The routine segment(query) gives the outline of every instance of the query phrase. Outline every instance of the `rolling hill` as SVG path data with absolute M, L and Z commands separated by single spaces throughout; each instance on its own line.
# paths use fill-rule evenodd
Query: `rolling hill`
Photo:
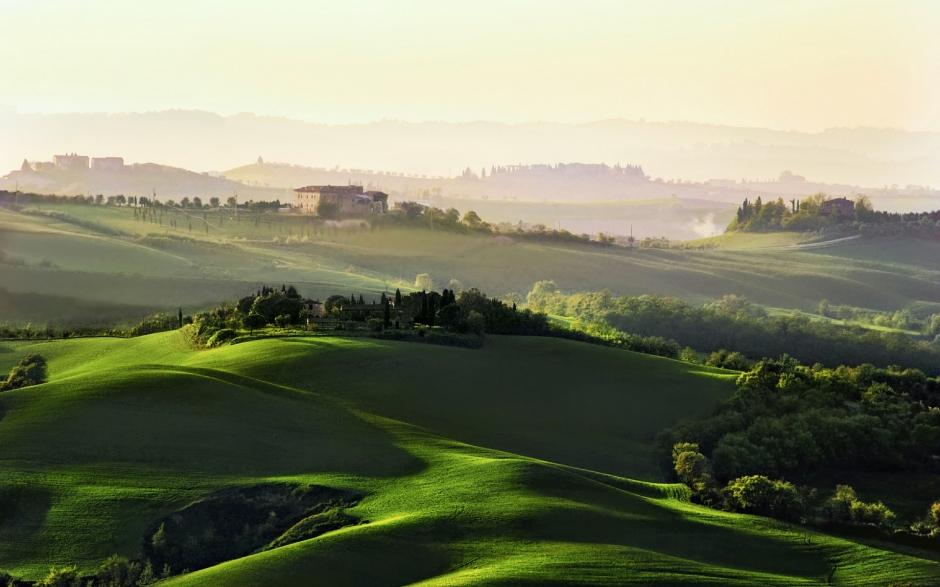
M 900 310 L 917 303 L 940 304 L 940 242 L 890 238 L 855 240 L 824 248 L 798 248 L 800 234 L 726 235 L 709 240 L 718 246 L 714 250 L 632 249 L 525 240 L 511 237 L 398 228 L 374 228 L 355 222 L 318 227 L 297 215 L 242 216 L 237 223 L 230 212 L 169 211 L 162 225 L 137 221 L 129 208 L 56 204 L 43 206 L 42 216 L 0 210 L 0 285 L 14 295 L 37 294 L 71 299 L 77 304 L 119 305 L 110 315 L 126 315 L 127 306 L 195 311 L 220 302 L 236 299 L 264 283 L 293 283 L 307 296 L 324 298 L 335 293 L 352 291 L 377 297 L 382 290 L 411 290 L 416 274 L 428 273 L 440 289 L 452 279 L 494 295 L 523 297 L 538 280 L 552 279 L 566 292 L 608 290 L 626 295 L 661 294 L 703 303 L 728 294 L 746 295 L 752 302 L 780 309 L 814 310 L 820 301 L 879 310 Z M 18 319 L 13 305 L 1 304 L 0 321 Z M 48 315 L 62 315 L 61 305 Z
M 662 484 L 651 451 L 653 431 L 679 419 L 702 415 L 731 391 L 732 373 L 569 341 L 491 337 L 485 349 L 473 350 L 322 337 L 262 340 L 209 351 L 191 351 L 178 331 L 127 340 L 106 339 L 0 344 L 0 368 L 7 368 L 26 352 L 40 351 L 50 360 L 50 382 L 0 395 L 0 496 L 5 497 L 0 522 L 0 567 L 38 579 L 51 565 L 76 564 L 88 571 L 112 553 L 135 555 L 153 521 L 225 489 L 267 482 L 314 484 L 359 492 L 363 500 L 346 511 L 362 523 L 169 579 L 167 585 L 419 584 L 424 585 L 656 585 L 790 585 L 799 584 L 884 585 L 895 580 L 940 585 L 935 561 L 918 554 L 823 535 L 763 518 L 722 513 L 688 504 L 684 487 Z

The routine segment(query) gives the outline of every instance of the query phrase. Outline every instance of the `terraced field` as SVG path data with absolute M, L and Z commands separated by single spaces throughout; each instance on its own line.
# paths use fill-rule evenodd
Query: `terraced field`
M 733 374 L 679 362 L 561 340 L 490 337 L 482 350 L 320 337 L 264 340 L 207 351 L 191 350 L 177 331 L 128 340 L 98 339 L 29 343 L 0 342 L 0 369 L 7 369 L 29 351 L 42 352 L 49 360 L 50 382 L 0 395 L 0 497 L 0 568 L 38 579 L 53 565 L 75 564 L 87 572 L 111 554 L 136 555 L 152 522 L 224 488 L 271 482 L 313 484 L 355 491 L 365 497 L 346 512 L 363 523 L 168 579 L 165 585 L 625 585 L 882 585 L 905 580 L 921 586 L 940 584 L 936 562 L 928 557 L 822 535 L 767 519 L 717 512 L 687 503 L 683 486 L 656 483 L 661 477 L 652 452 L 652 433 L 678 420 L 703 415 L 732 390 Z

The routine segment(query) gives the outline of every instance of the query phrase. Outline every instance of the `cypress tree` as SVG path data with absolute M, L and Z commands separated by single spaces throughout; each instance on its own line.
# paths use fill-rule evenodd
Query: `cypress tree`
M 385 330 L 389 329 L 391 324 L 390 319 L 390 315 L 389 302 L 387 298 L 385 298 L 383 293 L 383 327 Z
M 360 293 L 359 300 L 359 305 L 364 305 L 364 299 L 362 295 Z
M 400 289 L 396 289 L 395 300 L 395 302 L 396 308 L 400 308 L 402 299 Z

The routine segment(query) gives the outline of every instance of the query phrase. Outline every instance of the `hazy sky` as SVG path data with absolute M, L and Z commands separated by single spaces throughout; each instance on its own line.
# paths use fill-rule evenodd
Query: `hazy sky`
M 179 0 L 0 0 L 0 104 L 17 107 L 20 112 L 106 112 L 199 109 L 222 113 L 252 112 L 319 122 L 367 122 L 389 117 L 408 120 L 584 121 L 611 118 L 693 121 L 811 131 L 837 126 L 871 126 L 940 131 L 940 1 L 788 0 L 513 1 L 337 0 L 326 2 Z

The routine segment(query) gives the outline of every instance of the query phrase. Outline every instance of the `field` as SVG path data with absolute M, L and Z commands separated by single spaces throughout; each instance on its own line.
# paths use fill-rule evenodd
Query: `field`
M 355 222 L 319 229 L 298 216 L 268 215 L 256 223 L 253 216 L 243 214 L 237 224 L 231 215 L 174 212 L 165 214 L 164 225 L 175 219 L 176 229 L 134 220 L 132 209 L 91 206 L 44 205 L 42 212 L 66 213 L 73 221 L 0 211 L 0 248 L 8 262 L 0 264 L 0 284 L 11 292 L 73 297 L 76 301 L 196 310 L 244 295 L 262 284 L 294 283 L 304 295 L 322 298 L 336 292 L 377 296 L 382 290 L 412 290 L 416 274 L 429 273 L 439 289 L 453 279 L 495 295 L 517 294 L 521 300 L 537 280 L 552 279 L 566 292 L 608 289 L 617 294 L 669 294 L 696 302 L 710 301 L 727 294 L 747 295 L 753 302 L 776 308 L 813 311 L 820 301 L 878 310 L 900 310 L 918 302 L 940 303 L 940 243 L 898 239 L 853 241 L 826 248 L 802 250 L 779 247 L 800 242 L 800 235 L 725 235 L 714 239 L 719 248 L 708 251 L 635 249 L 573 245 L 416 229 L 373 229 Z M 15 320 L 16 313 L 0 305 L 0 320 Z M 121 231 L 128 236 L 112 236 L 100 230 Z
M 664 359 L 561 340 L 490 337 L 481 351 L 322 337 L 262 340 L 208 351 L 191 351 L 178 331 L 127 340 L 105 339 L 0 344 L 0 368 L 7 369 L 28 351 L 42 352 L 50 361 L 50 382 L 0 395 L 0 494 L 7 498 L 0 520 L 0 568 L 38 578 L 52 565 L 75 564 L 88 571 L 112 553 L 135 555 L 148 523 L 221 488 L 275 480 L 317 484 L 360 491 L 367 497 L 347 511 L 365 523 L 170 579 L 166 585 L 267 585 L 328 584 L 385 585 L 626 585 L 816 585 L 885 585 L 893 581 L 940 585 L 936 562 L 925 555 L 830 537 L 763 518 L 721 513 L 687 503 L 684 487 L 664 484 L 652 451 L 652 433 L 680 419 L 702 416 L 731 391 L 734 374 Z

